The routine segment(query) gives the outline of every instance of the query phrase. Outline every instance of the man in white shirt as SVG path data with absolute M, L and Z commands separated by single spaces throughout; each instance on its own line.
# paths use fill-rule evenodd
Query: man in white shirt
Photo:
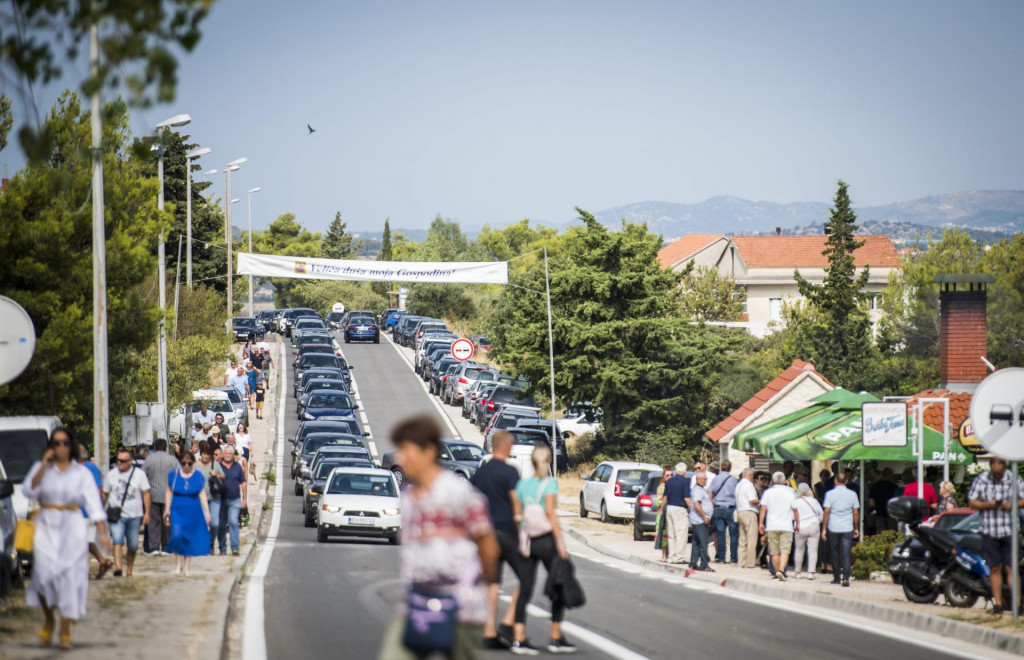
M 200 402 L 200 410 L 193 412 L 193 422 L 203 424 L 213 424 L 215 414 L 213 411 L 209 410 L 205 401 Z
M 755 568 L 756 559 L 758 524 L 758 516 L 760 501 L 753 483 L 753 469 L 748 468 L 743 471 L 735 492 L 737 520 L 739 526 L 738 539 L 738 563 L 743 568 Z
M 230 384 L 231 379 L 235 377 L 237 373 L 238 366 L 236 361 L 232 360 L 229 366 L 224 373 L 224 380 L 223 385 L 226 386 Z
M 131 452 L 123 448 L 117 452 L 117 467 L 110 470 L 103 489 L 107 496 L 108 516 L 110 508 L 120 508 L 120 517 L 116 522 L 110 521 L 109 529 L 114 548 L 114 576 L 118 577 L 122 575 L 122 555 L 126 545 L 128 550 L 126 568 L 128 577 L 132 574 L 138 547 L 141 527 L 149 523 L 151 502 L 150 485 L 145 472 L 133 465 Z
M 793 509 L 795 491 L 788 484 L 784 472 L 774 472 L 772 479 L 773 485 L 762 496 L 760 506 L 760 519 L 759 532 L 764 535 L 767 531 L 770 552 L 776 576 L 781 582 L 787 579 L 785 572 L 793 542 L 794 528 L 799 532 L 799 520 Z

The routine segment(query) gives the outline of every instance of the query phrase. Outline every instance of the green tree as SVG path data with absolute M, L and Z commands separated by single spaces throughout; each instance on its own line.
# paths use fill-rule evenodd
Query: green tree
M 476 308 L 473 299 L 462 285 L 446 284 L 420 283 L 412 287 L 407 302 L 407 308 L 411 314 L 442 318 L 453 316 L 459 319 L 468 319 L 476 316 Z
M 848 185 L 840 179 L 826 230 L 828 236 L 823 254 L 828 258 L 823 285 L 816 286 L 801 276 L 798 270 L 793 273 L 800 293 L 815 312 L 814 323 L 805 329 L 807 357 L 825 375 L 849 389 L 860 389 L 870 375 L 870 363 L 876 352 L 871 337 L 871 326 L 865 304 L 866 297 L 864 290 L 870 273 L 867 266 L 857 275 L 853 252 L 864 243 L 855 239 L 854 234 L 858 226 L 848 194 Z
M 383 310 L 387 305 L 387 299 L 375 293 L 368 283 L 351 281 L 314 281 L 309 280 L 298 282 L 290 292 L 291 305 L 309 307 L 325 314 L 329 311 L 334 303 L 339 302 L 345 303 L 346 309 L 367 309 L 377 311 Z
M 745 298 L 745 290 L 737 285 L 734 275 L 721 275 L 717 268 L 702 266 L 695 269 L 691 267 L 684 271 L 681 286 L 681 311 L 684 318 L 700 321 L 742 321 Z
M 359 252 L 359 242 L 354 240 L 353 235 L 346 231 L 348 223 L 342 222 L 340 211 L 335 216 L 323 238 L 321 256 L 332 259 L 350 259 Z
M 656 258 L 662 238 L 647 231 L 646 226 L 624 222 L 620 230 L 612 233 L 583 210 L 577 209 L 582 226 L 574 227 L 548 244 L 554 341 L 556 395 L 561 402 L 591 400 L 604 409 L 602 450 L 618 455 L 678 454 L 685 447 L 697 447 L 708 412 L 704 400 L 715 383 L 716 361 L 729 355 L 733 334 L 691 324 L 678 317 L 678 286 L 681 274 L 660 267 Z M 502 291 L 489 332 L 496 343 L 492 355 L 507 368 L 525 375 L 539 394 L 549 388 L 547 321 L 544 299 L 535 292 L 545 289 L 543 257 L 534 253 L 517 262 L 512 285 Z
M 83 75 L 80 89 L 86 96 L 103 87 L 111 89 L 127 88 L 131 103 L 146 106 L 154 102 L 173 101 L 177 80 L 177 51 L 191 52 L 200 39 L 200 25 L 208 13 L 213 0 L 20 0 L 11 4 L 10 12 L 0 15 L 0 24 L 11 27 L 0 32 L 0 64 L 9 70 L 20 83 L 23 98 L 31 98 L 32 85 L 49 83 L 67 75 L 63 61 L 77 62 L 81 52 L 87 51 L 90 28 L 95 24 L 99 26 L 100 63 L 96 74 Z M 34 122 L 27 122 L 21 132 L 22 148 L 33 158 L 44 158 L 56 138 L 44 130 L 37 133 L 33 130 Z M 80 70 L 73 67 L 72 75 Z
M 989 287 L 988 302 L 988 342 L 989 358 L 997 367 L 1014 366 L 1024 366 L 1024 234 L 1017 234 L 1011 239 L 1007 239 L 993 246 L 984 256 L 982 262 L 985 271 L 996 279 L 996 283 Z
M 263 231 L 253 233 L 254 241 L 254 250 L 259 253 L 292 256 L 316 257 L 321 254 L 322 241 L 319 232 L 311 232 L 303 227 L 295 218 L 294 213 L 285 213 L 277 218 Z M 275 304 L 279 307 L 289 307 L 294 305 L 290 295 L 298 280 L 287 278 L 270 278 L 270 282 L 275 291 Z
M 34 162 L 14 175 L 5 194 L 0 196 L 0 272 L 0 290 L 24 306 L 33 320 L 38 342 L 30 366 L 14 382 L 0 388 L 0 408 L 7 414 L 57 414 L 69 425 L 89 436 L 92 430 L 92 265 L 91 170 L 89 113 L 83 110 L 77 94 L 65 91 L 41 127 L 54 137 L 47 160 Z M 150 393 L 135 392 L 124 385 L 135 371 L 155 371 L 156 364 L 139 362 L 138 352 L 155 342 L 157 313 L 153 282 L 157 268 L 154 255 L 156 230 L 166 219 L 156 210 L 157 182 L 136 160 L 126 157 L 130 147 L 128 117 L 123 104 L 108 104 L 105 108 L 103 161 L 106 204 L 105 222 L 108 287 L 107 295 L 110 356 L 110 412 L 115 434 L 121 415 L 128 413 L 131 403 Z
M 391 237 L 390 222 L 388 217 L 385 222 L 380 249 L 376 257 L 376 261 L 393 261 L 393 255 Z M 392 284 L 385 282 L 377 282 L 373 284 L 372 288 L 375 293 L 383 297 L 387 297 L 388 292 L 392 290 Z
M 420 244 L 410 241 L 402 232 L 394 232 L 392 238 L 393 261 L 413 261 L 419 257 L 419 250 Z
M 10 132 L 13 126 L 13 115 L 11 109 L 11 100 L 6 94 L 0 94 L 0 151 L 6 148 Z
M 466 251 L 468 244 L 465 234 L 461 230 L 458 222 L 444 219 L 439 215 L 432 222 L 426 237 L 417 250 L 417 259 L 424 261 L 455 261 L 460 259 Z

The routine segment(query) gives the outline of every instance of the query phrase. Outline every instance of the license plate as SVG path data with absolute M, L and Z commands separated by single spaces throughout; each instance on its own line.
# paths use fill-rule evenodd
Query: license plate
M 348 517 L 347 521 L 349 525 L 369 526 L 373 526 L 375 523 L 375 519 L 370 517 Z
M 626 503 L 627 508 L 633 509 L 632 508 L 634 507 L 634 503 L 630 502 Z

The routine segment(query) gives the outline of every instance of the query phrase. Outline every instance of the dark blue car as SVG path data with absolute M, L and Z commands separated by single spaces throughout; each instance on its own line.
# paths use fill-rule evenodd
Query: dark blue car
M 321 389 L 310 392 L 305 404 L 302 415 L 302 420 L 314 420 L 326 417 L 344 417 L 353 415 L 358 406 L 348 393 L 330 389 Z
M 344 340 L 347 343 L 358 340 L 371 340 L 375 343 L 379 343 L 380 339 L 380 334 L 379 327 L 374 319 L 370 317 L 355 317 L 350 319 L 348 324 L 345 329 Z

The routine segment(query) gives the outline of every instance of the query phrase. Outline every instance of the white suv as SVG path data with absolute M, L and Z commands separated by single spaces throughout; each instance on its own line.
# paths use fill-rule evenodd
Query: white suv
M 662 470 L 660 466 L 648 463 L 621 461 L 607 461 L 601 463 L 591 474 L 585 476 L 580 495 L 580 516 L 586 518 L 590 512 L 598 513 L 602 522 L 610 522 L 612 518 L 633 518 L 636 498 L 646 485 L 651 472 Z

